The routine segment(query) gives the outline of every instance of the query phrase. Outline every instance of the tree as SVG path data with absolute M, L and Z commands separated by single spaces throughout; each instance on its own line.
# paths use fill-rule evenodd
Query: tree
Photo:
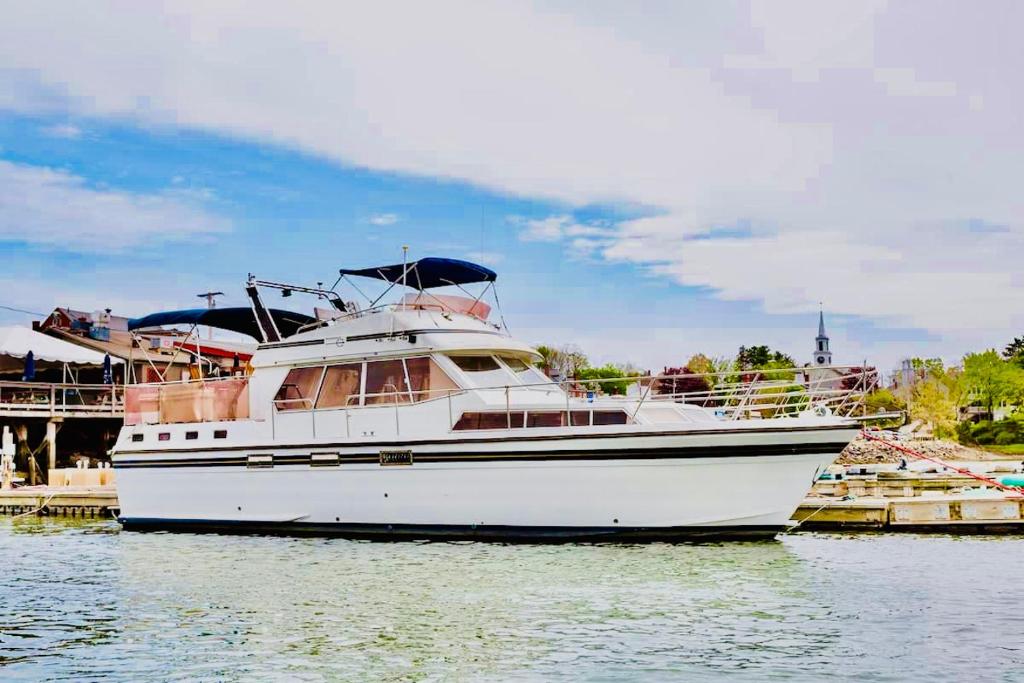
M 736 359 L 736 364 L 740 370 L 747 370 L 773 368 L 793 368 L 796 364 L 792 357 L 779 351 L 773 351 L 766 345 L 758 345 L 749 347 L 741 346 L 738 351 Z
M 907 404 L 889 389 L 885 388 L 877 388 L 864 398 L 864 406 L 867 416 L 891 413 L 901 413 L 907 410 Z M 904 417 L 902 415 L 894 418 L 873 423 L 885 428 L 894 428 L 903 425 Z
M 575 378 L 583 383 L 584 387 L 591 391 L 596 391 L 613 395 L 626 395 L 629 386 L 635 381 L 627 377 L 640 376 L 636 374 L 630 375 L 628 371 L 621 367 L 610 363 L 597 368 L 585 367 L 577 369 Z M 609 380 L 613 381 L 592 381 L 595 380 Z
M 911 359 L 911 365 L 914 370 L 918 370 L 928 374 L 937 375 L 945 372 L 944 364 L 941 358 L 932 358 L 924 359 L 916 357 Z
M 912 404 L 910 413 L 912 418 L 929 424 L 932 428 L 934 435 L 939 438 L 949 437 L 955 434 L 957 421 L 956 403 L 951 395 L 950 388 L 937 377 L 929 377 L 914 387 Z
M 1003 354 L 1006 359 L 1011 361 L 1019 366 L 1024 367 L 1024 337 L 1015 337 L 1005 348 Z
M 578 370 L 589 366 L 589 361 L 581 349 L 572 345 L 565 345 L 561 347 L 542 345 L 535 348 L 543 358 L 540 367 L 549 376 L 559 376 L 565 378 L 575 376 Z
M 876 387 L 878 383 L 879 376 L 876 368 L 872 366 L 867 366 L 862 368 L 854 368 L 845 373 L 840 381 L 840 386 L 843 390 L 854 391 L 868 391 Z
M 980 353 L 972 353 L 964 357 L 961 381 L 965 392 L 971 401 L 983 407 L 991 418 L 995 407 L 1003 400 L 1018 401 L 1024 390 L 1024 371 L 1018 366 L 1005 360 L 993 349 Z
M 679 368 L 665 368 L 662 373 L 663 377 L 657 380 L 652 390 L 655 394 L 664 395 L 693 394 L 699 393 L 703 394 L 712 388 L 707 378 L 694 373 L 690 366 Z M 694 398 L 691 402 L 704 403 L 707 398 L 706 394 Z
M 700 352 L 692 356 L 684 366 L 694 373 L 699 374 L 706 374 L 715 372 L 715 361 Z
M 749 382 L 755 379 L 790 380 L 794 379 L 795 373 L 783 371 L 793 369 L 796 364 L 792 357 L 779 351 L 773 351 L 766 345 L 748 347 L 741 346 L 738 351 L 735 363 L 736 368 L 745 372 L 741 377 L 741 381 Z
M 865 397 L 864 404 L 867 410 L 868 414 L 893 412 L 906 410 L 906 403 L 897 397 L 890 389 L 885 388 L 881 388 L 874 391 Z

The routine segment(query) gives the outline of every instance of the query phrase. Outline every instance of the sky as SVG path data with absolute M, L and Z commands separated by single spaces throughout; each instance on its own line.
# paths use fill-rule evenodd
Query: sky
M 195 294 L 213 289 L 227 293 L 219 305 L 242 304 L 246 274 L 300 283 L 333 282 L 337 269 L 396 262 L 407 244 L 411 257 L 446 256 L 479 261 L 498 270 L 500 302 L 511 333 L 531 343 L 577 344 L 596 362 L 626 362 L 654 369 L 682 364 L 693 354 L 733 355 L 739 345 L 767 344 L 810 362 L 820 307 L 824 308 L 836 364 L 870 363 L 887 370 L 909 355 L 958 360 L 965 352 L 1004 345 L 1024 332 L 1024 192 L 1024 56 L 1015 34 L 1024 21 L 1022 3 L 987 1 L 982 11 L 958 2 L 581 2 L 285 3 L 273 2 L 68 2 L 58 13 L 38 3 L 0 2 L 0 306 L 44 313 L 59 305 L 131 315 L 201 305 Z M 27 324 L 33 316 L 0 308 L 0 324 Z

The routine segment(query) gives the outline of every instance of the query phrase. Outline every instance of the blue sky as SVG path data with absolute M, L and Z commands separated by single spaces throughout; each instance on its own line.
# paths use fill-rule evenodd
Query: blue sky
M 1015 6 L 994 6 L 987 20 L 961 16 L 955 6 L 816 3 L 773 12 L 760 3 L 651 3 L 643 15 L 625 15 L 613 6 L 555 2 L 526 7 L 451 4 L 430 12 L 405 5 L 409 26 L 394 26 L 386 10 L 317 7 L 300 16 L 270 4 L 242 10 L 185 4 L 163 15 L 112 7 L 116 32 L 90 13 L 46 17 L 13 5 L 0 32 L 0 304 L 34 310 L 70 305 L 134 314 L 197 304 L 194 294 L 212 288 L 227 292 L 223 305 L 240 302 L 245 275 L 304 282 L 331 281 L 336 268 L 396 261 L 405 243 L 413 256 L 442 255 L 482 261 L 498 270 L 502 305 L 511 330 L 531 342 L 577 343 L 597 361 L 631 362 L 654 368 L 684 362 L 693 352 L 730 356 L 740 344 L 767 343 L 809 361 L 820 300 L 826 309 L 836 362 L 870 361 L 888 369 L 906 355 L 940 355 L 952 360 L 969 350 L 1003 344 L 1024 325 L 1024 284 L 1019 273 L 1024 208 L 1012 182 L 1024 156 L 1015 122 L 1017 59 L 995 48 Z M 28 317 L 0 309 L 0 323 L 24 324 Z M 35 49 L 44 34 L 55 49 Z

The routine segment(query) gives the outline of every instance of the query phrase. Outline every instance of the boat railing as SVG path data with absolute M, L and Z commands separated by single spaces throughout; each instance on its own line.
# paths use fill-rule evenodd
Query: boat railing
M 566 392 L 585 395 L 589 399 L 600 394 L 626 394 L 625 398 L 637 400 L 633 414 L 638 413 L 646 403 L 670 401 L 712 409 L 720 416 L 729 419 L 782 417 L 798 415 L 809 410 L 844 416 L 856 415 L 864 412 L 864 397 L 877 387 L 877 373 L 857 366 L 830 366 L 809 368 L 786 368 L 762 370 L 632 376 L 608 378 L 566 380 L 558 383 Z
M 335 410 L 359 407 L 394 407 L 447 399 L 450 426 L 454 425 L 464 408 L 454 403 L 461 395 L 487 393 L 500 395 L 510 422 L 513 410 L 519 410 L 525 402 L 524 391 L 562 392 L 565 413 L 589 409 L 584 404 L 600 399 L 602 403 L 621 400 L 631 419 L 636 419 L 646 405 L 669 402 L 711 409 L 721 418 L 730 420 L 787 417 L 811 411 L 848 417 L 864 412 L 864 397 L 876 387 L 877 375 L 859 368 L 834 366 L 829 368 L 799 368 L 752 371 L 624 376 L 421 390 L 396 390 L 348 396 L 342 406 L 318 406 L 316 397 L 274 398 L 275 412 Z M 132 385 L 114 388 L 113 400 L 122 395 L 126 424 L 231 421 L 249 418 L 248 377 L 221 377 L 179 382 Z M 111 392 L 111 386 L 103 386 L 102 391 Z M 545 410 L 563 410 L 552 406 Z M 0 406 L 4 396 L 0 389 Z

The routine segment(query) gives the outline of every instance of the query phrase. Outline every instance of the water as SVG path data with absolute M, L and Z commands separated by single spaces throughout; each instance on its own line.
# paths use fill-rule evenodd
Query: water
M 711 545 L 584 546 L 507 546 L 486 544 L 376 543 L 336 540 L 121 532 L 116 524 L 27 519 L 0 521 L 0 681 L 414 680 L 649 680 L 742 679 L 1011 680 L 1024 679 L 1024 538 L 801 534 L 775 542 Z

